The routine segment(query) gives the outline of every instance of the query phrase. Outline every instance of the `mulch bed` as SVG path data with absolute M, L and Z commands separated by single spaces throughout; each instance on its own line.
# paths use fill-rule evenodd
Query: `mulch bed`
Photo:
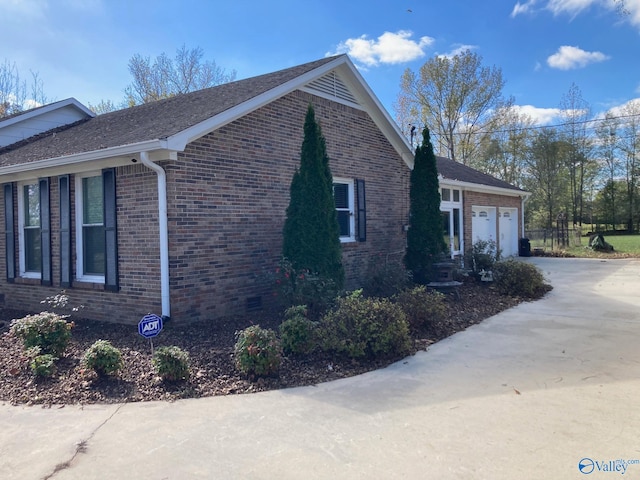
M 173 383 L 161 381 L 152 368 L 150 341 L 137 334 L 137 326 L 107 323 L 74 318 L 71 342 L 64 355 L 57 363 L 57 373 L 51 378 L 37 378 L 31 371 L 21 343 L 8 332 L 11 319 L 24 317 L 27 312 L 4 309 L 0 314 L 0 401 L 15 405 L 23 404 L 49 407 L 53 405 L 133 402 L 201 397 L 247 393 L 292 387 L 312 385 L 359 374 L 384 367 L 401 358 L 390 358 L 375 361 L 357 362 L 323 353 L 316 353 L 302 357 L 288 357 L 284 359 L 278 376 L 265 378 L 251 379 L 239 373 L 233 362 L 233 349 L 236 331 L 256 323 L 266 328 L 277 328 L 279 319 L 254 316 L 229 320 L 183 324 L 168 322 L 159 336 L 153 340 L 154 346 L 175 345 L 187 351 L 190 357 L 191 373 L 189 380 Z M 449 293 L 446 300 L 448 312 L 447 319 L 436 331 L 420 332 L 414 335 L 414 353 L 427 347 L 437 341 L 520 303 L 523 299 L 499 295 L 493 288 L 469 281 L 459 288 L 459 299 Z M 93 371 L 83 368 L 81 361 L 85 350 L 97 339 L 106 339 L 122 351 L 125 367 L 115 378 L 100 378 Z

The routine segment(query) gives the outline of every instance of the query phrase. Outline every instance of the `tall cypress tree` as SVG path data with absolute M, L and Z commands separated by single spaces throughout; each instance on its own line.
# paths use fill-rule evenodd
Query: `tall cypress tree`
M 344 272 L 342 261 L 338 222 L 333 193 L 333 183 L 325 141 L 320 128 L 316 121 L 313 107 L 309 104 L 304 125 L 304 137 L 301 149 L 300 167 L 294 174 L 290 188 L 290 203 L 288 207 L 283 233 L 283 257 L 290 261 L 295 270 L 305 269 L 324 278 L 332 280 L 337 288 L 341 289 L 344 283 Z
M 429 129 L 424 127 L 422 144 L 415 149 L 414 166 L 410 178 L 410 224 L 407 234 L 407 249 L 404 260 L 406 268 L 413 273 L 414 280 L 419 283 L 425 283 L 429 281 L 432 265 L 446 249 L 443 232 L 442 216 L 440 210 L 440 201 L 439 186 L 436 159 L 430 139 Z

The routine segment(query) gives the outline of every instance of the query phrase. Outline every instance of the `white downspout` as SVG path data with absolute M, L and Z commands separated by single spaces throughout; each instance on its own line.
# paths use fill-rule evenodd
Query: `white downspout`
M 140 154 L 141 163 L 157 173 L 159 225 L 160 261 L 161 289 L 161 295 L 162 317 L 166 319 L 170 318 L 169 265 L 168 228 L 166 173 L 162 167 L 149 160 L 148 152 L 142 151 Z
M 525 226 L 525 211 L 524 213 L 525 208 L 525 204 L 528 198 L 525 194 L 522 198 L 521 205 L 521 219 L 522 229 L 521 234 L 522 232 L 521 238 L 525 238 L 526 237 Z

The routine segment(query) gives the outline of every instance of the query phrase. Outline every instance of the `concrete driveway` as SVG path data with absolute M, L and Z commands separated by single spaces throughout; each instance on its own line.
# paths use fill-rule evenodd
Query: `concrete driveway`
M 534 258 L 528 260 L 540 267 L 555 289 L 542 300 L 517 306 L 383 370 L 322 385 L 256 394 L 161 403 L 52 408 L 0 406 L 0 479 L 408 479 L 572 479 L 640 478 L 640 261 Z

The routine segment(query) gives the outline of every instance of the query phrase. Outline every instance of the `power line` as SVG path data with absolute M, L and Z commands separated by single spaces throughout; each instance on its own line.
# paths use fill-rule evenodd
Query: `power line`
M 627 115 L 611 116 L 605 118 L 565 122 L 551 125 L 541 125 L 526 127 L 517 127 L 504 129 L 488 130 L 484 130 L 469 132 L 453 132 L 453 135 L 461 136 L 462 135 L 488 135 L 500 133 L 507 133 L 529 131 L 558 128 L 570 125 L 578 125 L 601 122 L 604 120 L 615 120 L 640 117 L 640 114 L 631 114 Z M 598 125 L 593 125 L 590 129 L 596 129 Z M 436 131 L 437 135 L 444 135 L 440 133 Z M 630 138 L 628 137 L 618 137 L 621 138 Z

